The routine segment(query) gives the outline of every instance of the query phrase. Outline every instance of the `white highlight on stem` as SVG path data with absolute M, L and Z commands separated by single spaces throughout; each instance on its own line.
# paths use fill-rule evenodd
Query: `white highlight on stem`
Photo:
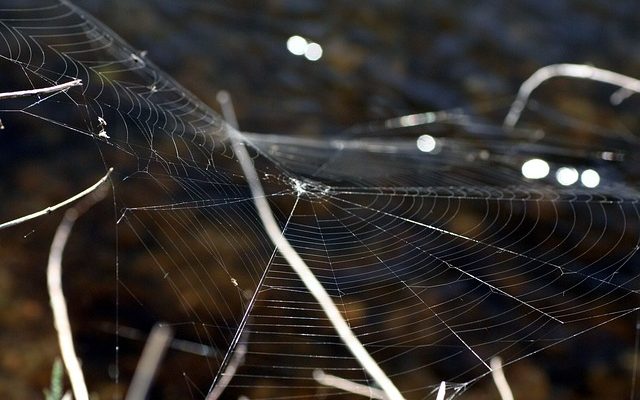
M 67 210 L 55 233 L 50 250 L 47 268 L 47 279 L 48 291 L 53 314 L 54 325 L 57 332 L 62 359 L 69 376 L 75 400 L 89 400 L 88 392 L 80 364 L 74 349 L 73 339 L 64 294 L 62 288 L 62 258 L 64 249 L 74 223 L 82 212 L 104 197 L 107 191 L 102 191 L 87 199 L 87 202 Z M 106 179 L 112 171 L 112 167 L 105 176 L 89 189 L 81 192 L 83 196 L 95 191 Z M 83 197 L 76 194 L 75 198 Z
M 347 392 L 372 399 L 387 400 L 387 397 L 382 390 L 348 380 L 331 374 L 326 374 L 322 369 L 317 369 L 313 371 L 313 378 L 319 383 L 323 385 L 337 388 Z
M 233 145 L 234 152 L 241 166 L 253 197 L 254 203 L 262 223 L 269 237 L 279 251 L 299 277 L 317 301 L 336 330 L 341 339 L 363 368 L 379 386 L 384 392 L 389 400 L 396 400 L 403 399 L 402 394 L 370 355 L 359 340 L 353 333 L 333 301 L 311 270 L 285 237 L 272 213 L 253 163 L 246 149 L 240 133 L 229 126 L 231 140 Z
M 495 384 L 502 400 L 514 400 L 512 392 L 504 374 L 502 366 L 502 362 L 500 357 L 493 357 L 490 361 L 491 373 Z
M 230 94 L 225 90 L 221 90 L 216 94 L 216 99 L 220 105 L 223 116 L 227 123 L 235 129 L 238 129 L 239 127 L 235 110 Z
M 517 123 L 525 107 L 532 92 L 543 83 L 551 78 L 560 77 L 584 79 L 606 83 L 624 88 L 627 91 L 640 93 L 640 80 L 621 74 L 612 71 L 581 64 L 553 64 L 541 68 L 536 71 L 520 86 L 518 93 L 504 121 L 503 126 L 508 129 L 512 129 Z
M 446 389 L 446 385 L 445 381 L 442 381 L 439 387 L 438 392 L 436 398 L 436 400 L 444 400 L 445 396 Z
M 73 196 L 53 206 L 48 207 L 42 210 L 7 222 L 0 224 L 0 229 L 4 229 L 27 221 L 50 213 L 67 205 L 91 193 L 96 190 L 99 186 L 107 180 L 114 168 L 110 168 L 106 174 L 97 182 L 93 185 Z
M 45 94 L 57 92 L 64 91 L 74 86 L 82 85 L 82 79 L 74 79 L 74 80 L 64 83 L 48 87 L 17 91 L 0 93 L 0 100 L 15 98 L 24 97 L 41 94 Z

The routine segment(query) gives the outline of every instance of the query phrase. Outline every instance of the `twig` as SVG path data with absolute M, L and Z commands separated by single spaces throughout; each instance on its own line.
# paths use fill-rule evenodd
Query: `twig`
M 244 361 L 247 350 L 247 345 L 249 330 L 244 330 L 240 339 L 240 343 L 235 350 L 233 356 L 227 365 L 222 375 L 217 383 L 211 390 L 207 396 L 207 400 L 217 400 L 222 394 L 234 376 L 237 370 Z M 220 105 L 223 116 L 228 124 L 235 129 L 239 128 L 236 114 L 230 94 L 225 90 L 221 90 L 216 94 L 216 99 Z
M 42 210 L 4 223 L 0 224 L 0 230 L 13 226 L 44 215 L 48 214 L 69 204 L 85 196 L 94 191 L 103 183 L 107 180 L 114 168 L 110 168 L 104 177 L 101 178 L 98 182 L 79 193 L 53 206 L 48 207 Z
M 61 91 L 65 91 L 71 87 L 78 86 L 82 85 L 82 79 L 74 79 L 74 80 L 64 83 L 48 87 L 17 91 L 0 93 L 0 100 L 8 99 L 13 98 L 24 97 L 41 94 L 46 94 Z
M 502 362 L 500 357 L 493 357 L 490 361 L 491 373 L 494 381 L 499 393 L 502 400 L 514 400 L 514 398 L 511 390 L 504 374 L 502 366 Z
M 388 398 L 382 390 L 366 385 L 361 384 L 330 374 L 326 374 L 322 369 L 317 369 L 313 371 L 313 378 L 319 383 L 323 385 L 337 388 L 350 393 L 374 399 L 383 400 L 387 400 Z
M 223 116 L 227 123 L 235 129 L 239 128 L 234 106 L 233 105 L 230 94 L 226 90 L 221 90 L 216 94 L 216 99 L 220 105 Z
M 635 338 L 634 347 L 634 352 L 632 372 L 632 379 L 630 393 L 630 400 L 636 400 L 636 392 L 638 373 L 638 359 L 637 355 L 640 349 L 640 312 L 636 312 Z
M 47 281 L 51 307 L 53 312 L 54 325 L 57 332 L 59 344 L 63 361 L 71 382 L 75 400 L 88 400 L 88 392 L 84 378 L 74 347 L 65 298 L 63 293 L 61 280 L 63 252 L 74 223 L 81 214 L 106 195 L 106 190 L 96 191 L 108 176 L 112 169 L 110 169 L 106 176 L 88 190 L 83 191 L 82 196 L 74 196 L 76 199 L 93 192 L 93 195 L 85 199 L 85 201 L 68 210 L 65 214 L 55 233 L 50 250 L 47 269 Z
M 241 133 L 229 126 L 230 136 L 235 154 L 241 166 L 253 197 L 254 204 L 267 234 L 273 243 L 316 300 L 335 329 L 340 338 L 363 368 L 385 393 L 389 400 L 398 400 L 404 397 L 389 378 L 367 351 L 359 340 L 354 334 L 328 293 L 305 262 L 291 245 L 284 235 L 279 226 L 268 203 L 255 167 L 246 149 Z
M 627 91 L 640 93 L 640 80 L 621 74 L 611 71 L 587 65 L 577 64 L 553 64 L 539 69 L 535 72 L 521 85 L 516 98 L 511 107 L 504 121 L 503 126 L 507 129 L 513 129 L 517 123 L 523 111 L 532 92 L 543 83 L 551 78 L 560 77 L 584 79 L 606 83 L 624 88 Z
M 173 337 L 173 331 L 168 325 L 159 323 L 154 326 L 146 343 L 127 394 L 125 400 L 143 400 L 145 399 L 161 361 Z

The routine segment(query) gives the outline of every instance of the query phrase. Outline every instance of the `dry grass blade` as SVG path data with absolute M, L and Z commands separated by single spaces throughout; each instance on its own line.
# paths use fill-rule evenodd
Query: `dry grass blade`
M 340 389 L 346 392 L 370 398 L 370 399 L 387 400 L 388 398 L 382 390 L 365 385 L 354 382 L 349 380 L 325 373 L 324 371 L 318 369 L 313 371 L 313 378 L 319 383 L 323 385 Z
M 62 288 L 62 260 L 64 249 L 74 224 L 79 216 L 97 202 L 104 198 L 107 192 L 107 188 L 101 185 L 108 177 L 112 169 L 106 175 L 88 190 L 88 189 L 70 199 L 75 199 L 91 194 L 80 203 L 66 212 L 55 233 L 50 250 L 47 271 L 47 281 L 54 322 L 63 361 L 72 385 L 75 400 L 89 400 L 88 392 L 80 364 L 75 351 L 65 298 Z M 71 203 L 68 200 L 62 203 Z
M 640 80 L 621 74 L 611 71 L 587 65 L 579 64 L 554 64 L 540 68 L 535 72 L 521 85 L 516 98 L 512 104 L 503 124 L 506 129 L 513 129 L 517 123 L 525 107 L 532 92 L 543 83 L 552 78 L 561 77 L 591 80 L 606 83 L 617 86 L 628 92 L 640 93 Z
M 494 381 L 499 393 L 502 400 L 514 400 L 513 394 L 507 381 L 503 371 L 501 358 L 495 357 L 490 360 L 490 365 L 492 369 L 491 373 Z
M 252 194 L 254 203 L 262 224 L 269 238 L 291 267 L 318 303 L 336 331 L 340 338 L 358 362 L 383 391 L 390 400 L 400 400 L 404 398 L 392 381 L 368 352 L 354 333 L 323 286 L 306 263 L 290 243 L 281 230 L 266 199 L 264 191 L 252 160 L 245 147 L 244 138 L 240 132 L 229 126 L 230 135 L 235 155 L 240 164 Z

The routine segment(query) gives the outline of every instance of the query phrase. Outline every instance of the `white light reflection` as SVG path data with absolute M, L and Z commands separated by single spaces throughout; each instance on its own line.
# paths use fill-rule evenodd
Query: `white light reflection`
M 423 152 L 432 152 L 436 147 L 437 142 L 436 141 L 431 135 L 425 134 L 420 136 L 419 136 L 416 143 L 419 150 Z
M 556 174 L 556 178 L 559 183 L 564 186 L 568 186 L 572 185 L 578 181 L 579 177 L 579 173 L 575 168 L 569 167 L 562 167 L 557 170 Z
M 600 182 L 600 177 L 598 173 L 594 170 L 592 169 L 588 169 L 584 171 L 583 171 L 580 177 L 581 182 L 585 187 L 590 188 L 594 188 L 598 186 Z
M 610 161 L 614 160 L 615 155 L 613 152 L 607 151 L 605 151 L 601 153 L 601 158 L 604 160 Z
M 541 159 L 530 159 L 523 164 L 521 168 L 522 175 L 526 178 L 531 179 L 540 179 L 545 178 L 549 174 L 550 170 L 549 164 L 545 161 Z
M 322 47 L 317 43 L 311 42 L 313 43 L 309 43 L 304 54 L 307 59 L 311 61 L 316 61 L 320 59 L 322 57 L 323 51 Z
M 290 37 L 287 41 L 287 49 L 293 54 L 299 56 L 303 55 L 307 51 L 308 45 L 307 40 L 300 36 L 296 35 Z
M 304 38 L 298 35 L 292 35 L 287 41 L 287 49 L 293 54 L 297 56 L 305 56 L 305 58 L 311 61 L 316 61 L 320 59 L 323 54 L 323 50 L 320 44 L 313 42 L 311 42 Z

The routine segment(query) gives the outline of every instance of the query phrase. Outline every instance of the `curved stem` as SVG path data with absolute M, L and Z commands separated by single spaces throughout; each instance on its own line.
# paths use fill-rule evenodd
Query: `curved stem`
M 606 83 L 624 88 L 627 91 L 640 93 L 640 80 L 628 76 L 604 69 L 582 64 L 553 64 L 541 68 L 536 71 L 521 85 L 517 95 L 502 125 L 507 129 L 513 129 L 517 123 L 525 107 L 532 92 L 543 83 L 550 79 L 557 77 L 584 79 Z

